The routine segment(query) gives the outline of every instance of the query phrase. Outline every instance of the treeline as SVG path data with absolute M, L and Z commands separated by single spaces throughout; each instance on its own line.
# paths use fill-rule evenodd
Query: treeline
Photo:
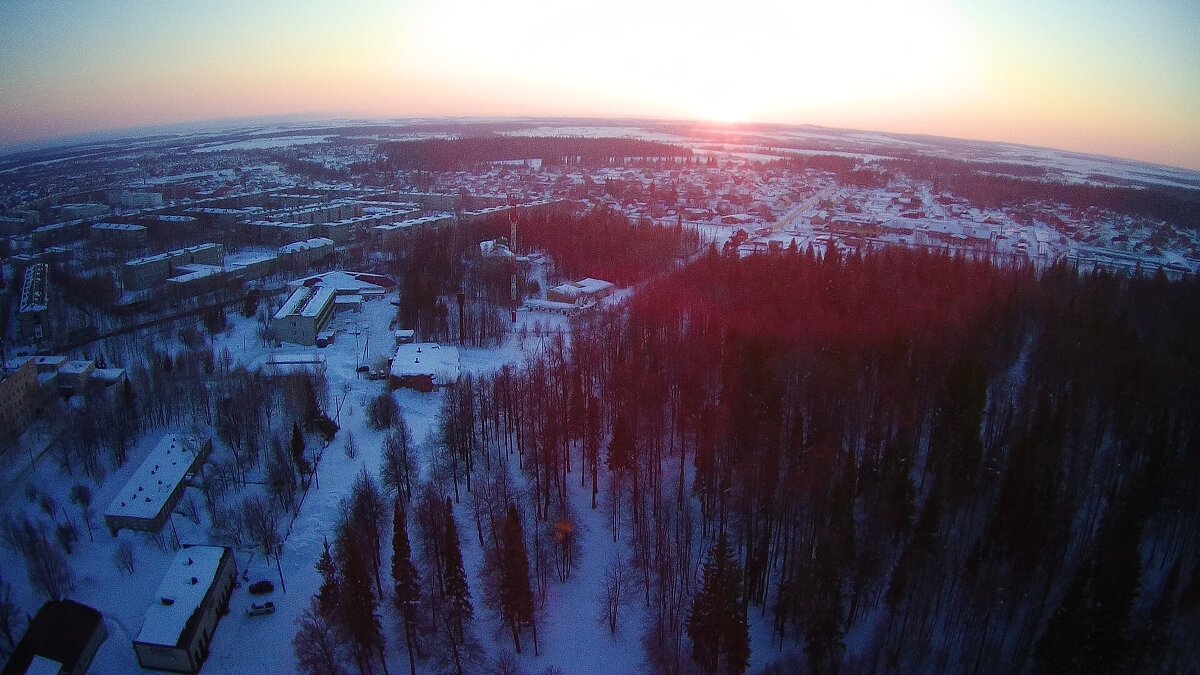
M 469 168 L 481 163 L 512 160 L 539 159 L 545 164 L 571 164 L 600 165 L 618 163 L 633 159 L 691 157 L 692 151 L 684 147 L 653 141 L 619 138 L 485 136 L 459 139 L 426 139 L 397 141 L 379 144 L 381 159 L 369 168 L 393 170 L 423 170 L 442 171 Z
M 945 159 L 921 158 L 891 164 L 890 168 L 918 179 L 932 181 L 935 193 L 946 191 L 964 198 L 983 209 L 1018 206 L 1034 201 L 1062 203 L 1080 209 L 1094 207 L 1130 215 L 1138 215 L 1166 221 L 1190 228 L 1200 228 L 1200 190 L 1166 186 L 1138 187 L 1118 187 L 1088 184 L 1072 184 L 1040 179 L 1044 172 L 1033 168 L 1005 164 L 981 166 L 977 164 Z
M 857 158 L 838 155 L 811 155 L 779 160 L 771 162 L 770 166 L 802 172 L 808 170 L 817 170 L 834 174 L 842 185 L 864 188 L 886 187 L 889 176 L 880 165 L 865 165 Z
M 532 214 L 520 220 L 518 244 L 522 251 L 533 250 L 545 253 L 553 260 L 559 275 L 572 280 L 587 277 L 599 278 L 621 285 L 630 285 L 672 268 L 676 261 L 696 251 L 701 241 L 701 235 L 693 229 L 680 226 L 659 226 L 648 220 L 632 221 L 619 211 L 599 206 L 579 216 Z M 508 232 L 508 218 L 496 218 L 485 224 L 485 230 L 489 236 L 505 236 Z
M 740 670 L 746 666 L 744 612 L 767 624 L 783 656 L 767 671 L 828 670 L 1174 670 L 1196 668 L 1200 613 L 1200 451 L 1196 400 L 1200 371 L 1199 283 L 1078 274 L 1059 266 L 1043 273 L 917 251 L 885 250 L 864 257 L 794 253 L 740 259 L 711 250 L 701 260 L 652 285 L 625 306 L 575 324 L 571 340 L 543 336 L 529 367 L 464 382 L 446 395 L 433 473 L 440 494 L 470 500 L 484 547 L 508 504 L 527 510 L 535 523 L 526 528 L 535 599 L 544 598 L 544 584 L 568 579 L 581 554 L 564 547 L 578 528 L 568 494 L 577 480 L 629 553 L 609 562 L 599 612 L 615 631 L 623 601 L 644 605 L 646 667 L 661 672 Z

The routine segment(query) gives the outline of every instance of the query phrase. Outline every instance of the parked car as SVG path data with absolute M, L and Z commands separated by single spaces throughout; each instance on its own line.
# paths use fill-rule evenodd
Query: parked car
M 259 616 L 273 613 L 275 610 L 273 602 L 269 601 L 259 604 L 253 602 L 246 612 L 248 616 Z
M 251 594 L 260 595 L 270 593 L 274 590 L 273 583 L 267 580 L 261 580 L 249 585 L 248 590 Z

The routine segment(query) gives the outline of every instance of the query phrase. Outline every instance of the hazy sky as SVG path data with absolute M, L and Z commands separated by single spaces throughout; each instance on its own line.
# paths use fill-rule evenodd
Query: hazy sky
M 0 0 L 0 145 L 90 131 L 195 120 L 299 113 L 338 116 L 524 115 L 630 116 L 800 123 L 1010 141 L 1127 157 L 1200 169 L 1200 3 L 1195 0 L 1081 0 L 915 1 L 878 0 L 686 2 L 643 0 L 392 0 L 368 2 L 113 0 Z

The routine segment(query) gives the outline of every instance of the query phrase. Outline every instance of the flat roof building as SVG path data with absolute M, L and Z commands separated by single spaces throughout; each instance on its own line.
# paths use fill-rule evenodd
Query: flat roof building
M 167 434 L 155 447 L 113 499 L 104 515 L 105 522 L 113 536 L 121 529 L 156 532 L 163 526 L 185 489 L 185 477 L 199 469 L 213 448 L 210 438 Z
M 44 604 L 33 619 L 2 671 L 2 675 L 18 675 L 26 673 L 52 673 L 64 675 L 82 675 L 86 673 L 96 653 L 108 636 L 102 613 L 90 607 L 70 600 L 52 600 Z
M 127 249 L 134 248 L 144 245 L 147 240 L 147 228 L 141 225 L 122 223 L 96 223 L 89 228 L 89 240 L 93 246 L 112 249 Z
M 393 389 L 403 387 L 425 392 L 431 391 L 437 386 L 442 386 L 456 383 L 460 373 L 460 358 L 458 348 L 451 346 L 443 346 L 433 343 L 411 343 L 399 345 L 389 368 L 389 384 Z
M 48 290 L 49 268 L 46 263 L 36 263 L 26 268 L 21 290 L 20 303 L 17 315 L 19 337 L 26 342 L 37 342 L 49 338 L 49 297 Z
M 186 264 L 222 265 L 224 258 L 224 245 L 217 243 L 206 243 L 134 259 L 126 262 L 122 267 L 122 279 L 127 290 L 143 290 L 165 283 L 167 279 L 177 274 L 176 269 Z
M 597 302 L 615 292 L 615 286 L 609 282 L 592 278 L 585 278 L 578 281 L 566 283 L 548 289 L 546 293 L 546 300 L 559 303 L 578 304 L 588 302 Z
M 209 654 L 209 647 L 218 622 L 227 608 L 236 578 L 236 564 L 231 547 L 191 546 L 179 550 L 163 577 L 153 603 L 146 611 L 142 627 L 133 644 L 138 663 L 143 668 L 188 673 L 198 672 Z
M 316 344 L 317 336 L 324 328 L 332 316 L 334 308 L 334 300 L 337 294 L 336 288 L 317 286 L 303 286 L 295 290 L 273 318 L 272 326 L 276 337 L 279 341 L 311 346 Z
M 39 385 L 37 369 L 32 358 L 22 362 L 3 364 L 3 368 L 0 372 L 0 447 L 4 447 L 18 436 L 33 418 L 43 399 Z

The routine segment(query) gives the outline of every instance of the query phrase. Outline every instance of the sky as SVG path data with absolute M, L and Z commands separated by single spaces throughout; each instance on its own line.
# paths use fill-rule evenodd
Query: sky
M 648 0 L 390 0 L 375 2 L 112 0 L 3 0 L 0 4 L 0 147 L 82 133 L 193 121 L 285 115 L 342 117 L 519 116 L 637 117 L 806 124 L 1012 142 L 1129 158 L 1200 170 L 1200 4 L 1193 0 L 960 0 L 878 0 L 687 2 Z

